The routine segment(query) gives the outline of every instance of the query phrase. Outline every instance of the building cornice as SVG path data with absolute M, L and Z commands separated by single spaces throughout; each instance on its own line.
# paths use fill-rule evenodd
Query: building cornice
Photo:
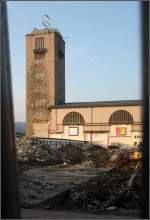
M 117 106 L 115 107 L 130 106 L 141 106 L 143 105 L 142 100 L 119 100 L 115 101 L 107 101 L 91 102 L 83 102 L 69 103 L 61 104 L 52 106 L 48 106 L 48 109 L 59 109 L 63 108 L 61 109 L 68 108 L 76 108 L 93 107 L 113 107 Z

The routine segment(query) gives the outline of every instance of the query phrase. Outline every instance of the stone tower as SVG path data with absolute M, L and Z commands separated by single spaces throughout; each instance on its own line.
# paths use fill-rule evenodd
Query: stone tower
M 29 136 L 34 135 L 34 123 L 47 123 L 49 119 L 49 113 L 47 107 L 51 105 L 61 104 L 65 103 L 65 43 L 61 35 L 57 30 L 53 29 L 43 28 L 45 29 L 35 29 L 30 33 L 26 35 L 26 135 Z

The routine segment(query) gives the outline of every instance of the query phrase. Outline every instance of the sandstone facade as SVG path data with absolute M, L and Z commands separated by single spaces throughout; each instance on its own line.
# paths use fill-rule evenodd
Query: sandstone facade
M 65 43 L 60 33 L 56 30 L 50 30 L 46 28 L 41 30 L 34 29 L 31 33 L 26 35 L 26 110 L 27 132 L 27 136 L 35 135 L 39 137 L 60 138 L 65 139 L 82 140 L 107 145 L 116 144 L 139 145 L 142 141 L 142 102 L 138 100 L 114 101 L 106 102 L 72 103 L 65 103 Z M 111 122 L 111 118 L 116 117 L 115 121 Z M 68 123 L 65 122 L 65 117 L 68 117 Z

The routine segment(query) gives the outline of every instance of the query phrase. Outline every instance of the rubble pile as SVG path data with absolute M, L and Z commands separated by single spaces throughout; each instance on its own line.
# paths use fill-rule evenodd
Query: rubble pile
M 78 146 L 68 145 L 64 146 L 62 146 L 62 147 L 58 149 L 58 151 L 62 156 L 63 154 L 63 162 L 65 162 L 69 164 L 75 164 L 83 162 L 85 159 L 86 161 L 86 158 L 84 154 L 82 149 Z
M 80 146 L 68 145 L 63 146 L 57 149 L 52 148 L 46 144 L 42 143 L 38 138 L 34 137 L 29 138 L 23 137 L 21 138 L 17 138 L 16 141 L 17 152 L 18 168 L 20 172 L 24 170 L 29 166 L 30 167 L 34 165 L 40 166 L 41 165 L 50 165 L 63 164 L 65 163 L 70 164 L 74 164 L 83 162 L 86 158 Z
M 131 167 L 131 165 L 135 158 L 130 157 L 131 152 L 133 156 L 134 149 L 121 149 L 113 146 L 108 148 L 104 148 L 98 145 L 90 144 L 92 143 L 87 143 L 81 146 L 80 144 L 76 145 L 70 144 L 55 149 L 41 142 L 38 138 L 34 137 L 29 138 L 24 137 L 20 138 L 17 138 L 16 142 L 17 144 L 17 157 L 19 166 L 27 164 L 31 166 L 35 164 L 38 165 L 47 165 L 66 164 L 70 165 L 77 164 L 83 164 L 84 166 L 97 168 L 102 167 Z
M 54 149 L 49 148 L 46 144 L 44 144 L 37 139 L 39 138 L 35 138 L 31 137 L 33 138 L 22 138 L 21 140 L 17 140 L 17 157 L 18 161 L 24 162 L 32 164 L 57 164 L 61 163 L 61 158 L 62 156 Z
M 64 209 L 82 209 L 99 212 L 114 212 L 120 209 L 130 210 L 133 209 L 140 209 L 141 173 L 141 154 L 138 148 L 121 148 L 112 146 L 107 148 L 89 143 L 84 145 L 76 144 L 77 145 L 69 144 L 55 149 L 41 142 L 38 138 L 34 137 L 30 138 L 22 137 L 16 139 L 17 147 L 17 153 L 19 176 L 19 189 L 21 197 L 21 206 L 25 208 L 30 208 L 35 206 L 39 201 L 43 201 L 42 208 L 52 208 L 51 204 L 57 201 L 56 208 L 62 207 Z M 74 184 L 74 179 L 80 178 L 84 180 L 78 184 Z M 96 177 L 92 177 L 86 179 L 90 173 L 96 171 Z M 85 178 L 83 178 L 83 174 L 75 173 L 79 170 L 84 172 Z M 33 173 L 32 169 L 33 165 L 37 165 Z M 70 169 L 72 173 L 67 177 L 64 175 L 68 174 Z M 60 175 L 56 175 L 56 170 Z M 30 177 L 27 175 L 31 172 Z M 59 170 L 61 167 L 62 171 Z M 37 175 L 41 172 L 39 176 Z
M 129 160 L 129 156 L 127 150 L 121 149 L 106 149 L 101 148 L 94 150 L 93 149 L 86 152 L 87 156 L 93 163 L 95 167 L 119 167 L 130 166 L 131 162 L 131 160 Z
M 102 167 L 106 166 L 110 157 L 110 154 L 108 150 L 106 149 L 95 149 L 97 150 L 93 149 L 95 150 L 91 149 L 93 150 L 90 149 L 87 153 L 88 153 L 88 157 L 91 161 L 92 160 L 93 163 L 95 167 L 99 167 L 104 166 Z
M 93 179 L 89 180 L 86 185 L 81 185 L 72 189 L 68 198 L 65 202 L 64 205 L 65 208 L 73 209 L 74 208 L 80 208 L 94 210 L 105 211 L 116 210 L 120 208 L 131 209 L 140 209 L 140 197 L 141 181 L 140 183 L 141 174 L 139 171 L 137 175 L 136 175 L 131 185 L 128 184 L 131 176 L 132 175 L 128 173 L 116 168 L 115 168 L 108 172 L 101 172 L 98 176 Z
M 57 186 L 53 183 L 47 183 L 49 182 L 44 180 L 46 179 L 33 177 L 23 176 L 19 176 L 18 183 L 19 181 L 19 187 L 21 207 L 24 208 L 26 208 L 31 207 L 30 200 L 34 200 L 34 201 L 38 200 L 39 195 L 43 193 L 48 192 L 49 194 L 49 191 L 54 189 Z

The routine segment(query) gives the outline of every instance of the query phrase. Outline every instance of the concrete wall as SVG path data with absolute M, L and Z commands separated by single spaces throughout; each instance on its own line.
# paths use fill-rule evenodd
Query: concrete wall
M 84 137 L 83 126 L 79 125 L 81 126 L 76 125 L 72 126 L 73 125 L 69 126 L 64 126 L 64 131 L 62 135 L 62 138 L 67 139 L 75 140 L 79 140 L 84 141 L 85 138 Z M 69 129 L 72 128 L 74 128 L 72 127 L 77 128 L 78 132 L 78 135 L 73 136 L 75 135 L 69 135 Z
M 133 145 L 135 146 L 141 143 L 143 138 L 143 133 L 141 132 L 132 132 L 131 138 L 132 140 Z
M 132 140 L 131 135 L 132 137 L 131 129 L 131 125 L 121 124 L 123 125 L 114 125 L 110 126 L 109 140 L 108 141 L 109 145 L 113 144 L 114 143 L 119 143 L 132 145 Z M 116 132 L 116 128 L 125 128 L 126 130 L 126 134 L 124 135 L 117 135 Z
M 51 121 L 49 126 L 51 127 L 52 132 L 50 132 L 49 137 L 69 139 L 76 140 L 81 140 L 107 145 L 107 144 L 118 143 L 133 145 L 135 141 L 134 134 L 135 134 L 140 137 L 142 130 L 142 126 L 141 128 L 142 120 L 142 116 L 141 118 L 142 113 L 141 106 L 120 106 L 114 107 L 108 106 L 110 107 L 94 107 L 72 108 L 66 108 L 52 109 L 50 115 L 51 113 Z M 73 111 L 78 112 L 83 116 L 85 121 L 85 125 L 81 126 L 75 125 L 73 126 L 78 127 L 79 131 L 79 132 L 78 136 L 70 136 L 69 133 L 69 127 L 73 127 L 72 126 L 63 126 L 63 120 L 65 116 L 66 115 L 70 112 L 72 112 Z M 134 122 L 133 125 L 128 124 L 118 125 L 110 125 L 109 123 L 109 119 L 112 113 L 118 110 L 125 110 L 129 112 L 133 117 Z M 118 127 L 125 127 L 126 131 L 126 135 L 116 135 L 116 128 Z M 136 141 L 141 142 L 141 140 L 139 137 L 139 141 L 137 137 Z
M 91 142 L 97 144 L 95 143 L 106 145 L 108 144 L 108 133 L 106 133 L 94 132 L 96 133 L 92 132 L 90 133 L 86 133 L 86 136 L 87 140 Z
M 63 120 L 66 114 L 73 111 L 78 112 L 84 117 L 86 124 L 108 124 L 109 120 L 109 118 L 114 111 L 121 110 L 125 110 L 129 112 L 133 117 L 134 123 L 141 123 L 142 119 L 141 106 L 123 106 L 113 107 L 109 106 L 111 107 L 92 107 L 74 108 L 66 108 L 52 109 L 53 118 L 53 122 L 55 125 L 58 124 L 62 124 L 63 122 Z
M 48 124 L 46 123 L 34 123 L 33 125 L 34 131 L 34 135 L 38 137 L 43 137 L 47 138 L 48 136 Z

